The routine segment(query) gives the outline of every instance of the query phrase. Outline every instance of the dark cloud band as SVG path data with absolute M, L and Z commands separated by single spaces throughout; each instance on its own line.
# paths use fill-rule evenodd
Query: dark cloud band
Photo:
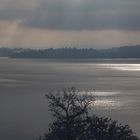
M 4 8 L 3 13 L 0 9 L 0 18 L 6 19 L 10 18 L 15 19 L 23 19 L 23 20 L 22 24 L 28 26 L 39 28 L 43 28 L 57 30 L 101 30 L 108 29 L 129 30 L 140 30 L 140 1 L 138 0 L 116 0 L 82 0 L 72 0 L 68 2 L 69 1 L 63 0 L 41 0 L 39 1 L 38 2 L 38 6 L 32 9 L 27 9 L 27 7 L 23 7 L 20 5 L 22 8 L 18 8 L 19 4 L 14 10 L 13 7 L 12 7 L 8 9 Z

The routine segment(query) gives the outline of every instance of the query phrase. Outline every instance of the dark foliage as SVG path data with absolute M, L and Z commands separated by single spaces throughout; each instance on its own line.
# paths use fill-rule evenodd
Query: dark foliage
M 49 58 L 70 59 L 77 59 L 84 58 L 82 59 L 91 58 L 140 58 L 140 45 L 136 45 L 138 46 L 131 46 L 121 47 L 109 49 L 103 49 L 99 50 L 91 48 L 85 48 L 81 49 L 75 48 L 61 48 L 53 49 L 53 48 L 41 50 L 27 49 L 25 49 L 25 50 L 12 53 L 11 54 L 9 57 L 16 58 Z
M 51 93 L 47 95 L 46 95 L 49 101 L 49 106 L 52 113 L 54 117 L 54 122 L 50 125 L 49 132 L 44 135 L 41 139 L 42 140 L 138 140 L 138 137 L 135 136 L 133 132 L 128 125 L 123 125 L 119 124 L 115 121 L 110 120 L 112 119 L 99 117 L 95 116 L 89 116 L 88 113 L 89 105 L 93 102 L 94 104 L 94 97 L 83 94 L 85 95 L 80 95 L 76 92 L 75 88 L 71 88 L 67 90 L 63 90 L 63 92 L 59 92 L 59 94 L 55 95 Z

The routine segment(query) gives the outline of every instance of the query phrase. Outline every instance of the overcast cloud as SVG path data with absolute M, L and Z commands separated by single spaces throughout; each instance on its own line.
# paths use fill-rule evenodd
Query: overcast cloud
M 27 26 L 32 26 L 38 28 L 44 28 L 58 30 L 95 30 L 112 29 L 135 30 L 140 30 L 140 0 L 85 0 L 70 0 L 72 1 L 66 0 L 11 0 L 0 0 L 0 18 L 9 20 L 10 19 L 21 20 L 23 25 L 24 24 Z
M 81 33 L 85 33 L 85 36 L 89 31 L 92 32 L 94 37 L 95 31 L 102 31 L 106 32 L 110 31 L 115 34 L 117 35 L 118 32 L 123 34 L 125 39 L 127 38 L 127 31 L 129 32 L 129 36 L 134 39 L 133 41 L 132 41 L 134 45 L 136 35 L 134 32 L 140 32 L 140 0 L 0 0 L 0 26 L 4 27 L 5 22 L 6 33 L 8 32 L 8 39 L 9 37 L 9 30 L 15 33 L 17 38 L 17 34 L 21 33 L 20 35 L 21 41 L 23 33 L 25 38 L 27 32 L 34 28 L 34 33 L 40 33 L 40 35 L 42 30 L 45 37 L 44 31 L 46 30 L 46 34 L 51 31 L 60 32 L 60 37 L 65 31 L 69 36 L 69 32 L 79 34 L 77 36 L 78 40 L 76 43 L 80 42 L 81 42 L 79 38 Z M 98 46 L 98 40 L 102 41 L 100 37 L 92 42 L 91 43 L 91 39 L 89 45 L 94 43 Z M 62 39 L 65 44 L 71 40 L 73 35 L 70 35 L 66 41 Z M 5 33 L 0 31 L 0 37 L 6 36 Z M 28 45 L 34 44 L 34 37 Z M 103 40 L 108 46 L 109 35 L 107 41 Z M 126 44 L 131 44 L 128 37 L 128 43 L 126 39 Z M 2 37 L 1 40 L 0 44 L 4 44 Z M 86 37 L 85 44 L 89 41 Z M 51 39 L 54 37 L 51 33 Z M 87 33 L 80 31 L 87 31 Z M 116 38 L 115 38 L 117 43 L 117 36 Z M 13 41 L 16 43 L 16 39 Z M 12 33 L 12 38 L 14 36 Z M 24 43 L 24 41 L 20 42 Z M 139 43 L 138 41 L 135 43 Z M 72 42 L 70 43 L 74 43 L 76 42 Z M 92 39 L 91 33 L 90 34 Z M 7 42 L 9 41 L 4 41 Z

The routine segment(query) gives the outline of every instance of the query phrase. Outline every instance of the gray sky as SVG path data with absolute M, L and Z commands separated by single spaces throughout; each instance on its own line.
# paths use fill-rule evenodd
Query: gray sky
M 60 47 L 68 47 L 73 46 L 82 47 L 105 48 L 127 45 L 133 45 L 140 44 L 140 0 L 0 0 L 0 46 L 29 47 L 39 48 Z

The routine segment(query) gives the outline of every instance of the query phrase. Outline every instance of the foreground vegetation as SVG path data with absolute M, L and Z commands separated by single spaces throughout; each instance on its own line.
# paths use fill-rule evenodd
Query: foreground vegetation
M 54 118 L 54 120 L 50 125 L 49 131 L 41 137 L 40 136 L 40 140 L 138 140 L 140 139 L 136 136 L 128 125 L 123 125 L 119 124 L 115 121 L 112 120 L 108 118 L 99 117 L 94 115 L 92 116 L 89 115 L 89 110 L 92 105 L 94 105 L 94 100 L 95 102 L 94 96 L 86 94 L 81 95 L 80 96 L 73 86 L 72 88 L 67 89 L 60 91 L 56 93 L 50 93 L 46 95 L 46 96 L 49 101 L 49 107 L 52 114 Z

